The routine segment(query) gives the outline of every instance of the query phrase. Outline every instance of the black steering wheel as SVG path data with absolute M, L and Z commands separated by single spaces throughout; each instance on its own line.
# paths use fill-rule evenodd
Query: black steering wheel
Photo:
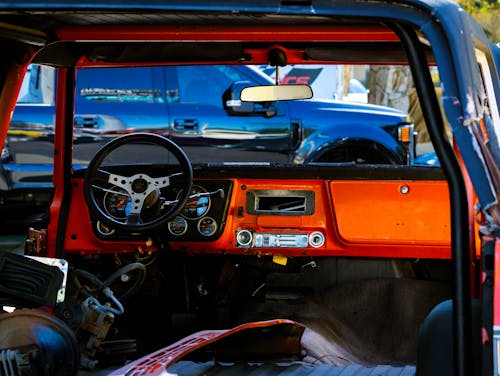
M 193 177 L 191 163 L 182 149 L 170 140 L 160 135 L 143 133 L 136 133 L 119 137 L 105 144 L 95 155 L 86 169 L 84 189 L 85 199 L 90 211 L 104 224 L 113 228 L 129 231 L 144 231 L 153 229 L 162 225 L 175 217 L 182 209 L 190 195 Z M 166 176 L 162 170 L 159 177 L 152 177 L 140 170 L 146 167 L 140 160 L 133 164 L 127 163 L 125 167 L 128 172 L 122 175 L 115 173 L 116 169 L 103 165 L 103 161 L 115 150 L 124 146 L 127 158 L 131 155 L 138 159 L 143 157 L 142 151 L 147 152 L 147 144 L 161 147 L 162 158 L 170 159 L 166 156 L 172 155 L 177 163 Z M 143 145 L 141 151 L 131 150 L 130 144 Z M 168 200 L 162 195 L 166 193 L 174 194 L 173 199 Z M 155 163 L 166 163 L 170 161 L 156 160 Z

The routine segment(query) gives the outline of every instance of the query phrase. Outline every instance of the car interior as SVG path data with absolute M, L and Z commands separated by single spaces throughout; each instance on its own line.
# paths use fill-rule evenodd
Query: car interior
M 19 14 L 16 23 L 28 30 L 23 38 L 0 36 L 14 46 L 20 63 L 15 68 L 21 75 L 30 63 L 57 68 L 52 200 L 47 212 L 32 225 L 27 236 L 25 255 L 58 260 L 56 270 L 66 270 L 61 276 L 34 271 L 41 267 L 12 259 L 5 260 L 29 271 L 34 281 L 24 282 L 17 271 L 4 274 L 18 290 L 28 282 L 41 286 L 39 292 L 14 293 L 2 304 L 19 308 L 0 321 L 0 328 L 24 328 L 28 319 L 42 327 L 50 327 L 63 339 L 52 347 L 57 356 L 47 356 L 46 367 L 68 370 L 57 375 L 108 372 L 200 330 L 230 328 L 250 322 L 289 318 L 305 326 L 299 357 L 291 359 L 273 348 L 272 338 L 260 350 L 241 341 L 233 348 L 226 347 L 218 359 L 216 350 L 196 350 L 167 370 L 180 374 L 273 374 L 268 359 L 288 362 L 279 372 L 310 369 L 349 370 L 354 374 L 371 371 L 381 375 L 425 374 L 426 364 L 439 352 L 447 368 L 453 352 L 427 333 L 418 335 L 432 308 L 464 292 L 455 286 L 452 246 L 462 240 L 469 247 L 460 261 L 475 265 L 477 274 L 461 276 L 473 282 L 469 295 L 479 299 L 479 244 L 472 234 L 479 226 L 466 212 L 476 199 L 471 184 L 457 195 L 450 180 L 450 167 L 461 170 L 453 155 L 453 141 L 444 136 L 445 123 L 432 79 L 438 68 L 433 47 L 424 33 L 415 26 L 380 18 L 282 14 L 205 13 L 193 10 L 182 14 L 154 12 L 135 14 L 130 11 L 93 13 L 56 11 L 40 14 Z M 181 147 L 166 135 L 148 131 L 105 136 L 96 144 L 77 142 L 73 132 L 74 91 L 77 70 L 110 67 L 225 65 L 271 65 L 279 77 L 279 68 L 293 64 L 347 65 L 361 67 L 411 67 L 410 79 L 416 89 L 437 157 L 445 167 L 404 164 L 363 164 L 352 162 L 314 162 L 299 164 L 274 158 L 261 149 L 259 160 L 240 161 L 245 149 L 230 145 Z M 281 85 L 243 88 L 239 101 L 263 105 L 269 102 L 291 103 L 310 99 L 309 85 Z M 443 308 L 440 338 L 451 342 L 451 307 Z M 0 335 L 4 348 L 18 344 L 14 336 Z M 64 292 L 50 284 L 53 278 L 65 278 Z M 88 164 L 74 163 L 74 155 L 87 153 Z M 203 77 L 192 77 L 203 97 Z M 42 305 L 50 307 L 51 315 L 32 310 Z M 419 344 L 427 334 L 429 346 Z M 15 93 L 19 83 L 6 87 Z M 228 139 L 252 136 L 233 134 Z M 267 116 L 261 112 L 241 116 Z M 223 106 L 223 97 L 212 99 Z

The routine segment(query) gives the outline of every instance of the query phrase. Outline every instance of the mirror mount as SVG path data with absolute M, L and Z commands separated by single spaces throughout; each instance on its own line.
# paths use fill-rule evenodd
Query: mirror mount
M 280 77 L 279 71 L 279 67 L 282 67 L 287 65 L 287 57 L 286 53 L 282 48 L 274 47 L 269 52 L 269 64 L 270 66 L 274 66 L 276 70 L 275 75 L 275 85 L 279 85 Z

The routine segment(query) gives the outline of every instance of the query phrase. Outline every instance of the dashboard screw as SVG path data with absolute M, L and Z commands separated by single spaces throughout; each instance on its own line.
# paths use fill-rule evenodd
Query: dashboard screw
M 410 189 L 408 185 L 402 185 L 400 188 L 400 193 L 403 194 L 408 194 L 410 190 Z

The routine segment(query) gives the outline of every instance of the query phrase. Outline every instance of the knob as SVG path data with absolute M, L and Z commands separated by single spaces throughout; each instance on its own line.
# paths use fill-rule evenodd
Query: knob
M 253 238 L 252 232 L 248 230 L 238 230 L 236 234 L 236 241 L 237 245 L 243 247 L 247 247 L 251 245 Z
M 325 239 L 324 235 L 320 232 L 314 232 L 309 235 L 309 243 L 311 247 L 317 248 L 323 246 Z

